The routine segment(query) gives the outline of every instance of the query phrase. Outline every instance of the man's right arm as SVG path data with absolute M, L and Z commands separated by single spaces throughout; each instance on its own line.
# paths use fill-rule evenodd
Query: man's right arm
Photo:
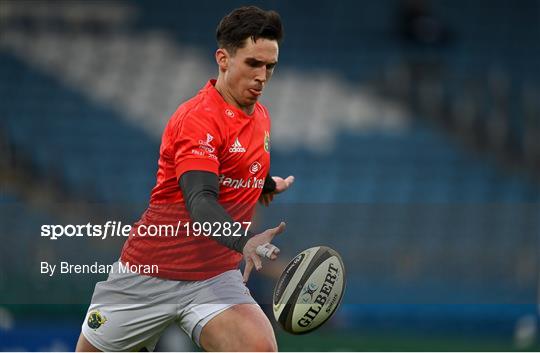
M 218 202 L 219 185 L 217 175 L 211 172 L 205 171 L 193 170 L 184 173 L 180 179 L 179 184 L 185 199 L 185 204 L 193 222 L 202 224 L 207 222 L 213 225 L 216 222 L 222 224 L 228 223 L 232 225 L 235 221 Z M 227 236 L 214 237 L 215 240 L 227 247 L 242 254 L 244 246 L 247 242 L 254 234 L 248 230 L 246 236 L 238 237 L 225 237 Z
M 193 222 L 211 222 L 212 225 L 215 222 L 225 223 L 226 222 L 235 222 L 232 218 L 218 202 L 219 184 L 217 175 L 212 172 L 193 170 L 183 173 L 180 178 L 179 184 L 184 196 L 186 207 Z M 284 231 L 285 227 L 285 223 L 281 222 L 279 226 L 274 228 L 268 229 L 261 233 L 257 234 L 247 231 L 247 236 L 239 237 L 214 237 L 217 241 L 227 247 L 243 254 L 246 264 L 243 275 L 244 282 L 247 282 L 252 269 L 260 270 L 262 266 L 261 256 L 267 257 L 271 260 L 275 260 L 280 252 L 278 248 L 271 244 L 274 237 Z M 262 248 L 268 250 L 264 253 L 259 253 L 257 249 Z

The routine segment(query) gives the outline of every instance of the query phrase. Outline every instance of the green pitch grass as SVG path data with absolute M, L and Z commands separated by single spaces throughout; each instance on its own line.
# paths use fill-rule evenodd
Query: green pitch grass
M 517 349 L 510 337 L 505 339 L 490 337 L 462 336 L 454 336 L 411 334 L 384 334 L 342 333 L 314 332 L 310 334 L 298 336 L 280 332 L 277 337 L 280 351 L 540 351 L 540 343 L 538 342 L 524 350 Z

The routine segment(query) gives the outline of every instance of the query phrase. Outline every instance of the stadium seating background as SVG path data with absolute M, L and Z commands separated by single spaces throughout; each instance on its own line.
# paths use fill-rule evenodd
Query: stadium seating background
M 540 218 L 537 141 L 531 145 L 525 137 L 539 127 L 540 43 L 540 1 L 527 0 L 516 3 L 509 0 L 433 2 L 433 11 L 452 31 L 452 41 L 440 46 L 404 42 L 395 30 L 399 0 L 374 2 L 254 2 L 265 8 L 274 8 L 282 14 L 286 32 L 275 77 L 264 99 L 273 115 L 272 172 L 278 175 L 294 174 L 297 182 L 269 210 L 261 210 L 257 227 L 269 226 L 284 218 L 288 223 L 287 235 L 278 240 L 285 261 L 304 248 L 320 244 L 331 245 L 343 255 L 348 272 L 346 297 L 336 317 L 317 334 L 299 338 L 279 333 L 280 347 L 287 350 L 482 349 L 494 350 L 538 347 L 528 343 L 537 320 Z M 115 219 L 131 224 L 144 209 L 155 178 L 160 132 L 167 118 L 180 102 L 194 94 L 215 72 L 211 61 L 216 23 L 225 13 L 241 3 L 154 1 L 112 2 L 0 2 L 0 130 L 2 188 L 0 194 L 0 235 L 4 246 L 0 253 L 0 350 L 71 350 L 95 282 L 104 276 L 76 276 L 46 280 L 38 271 L 40 261 L 66 260 L 114 262 L 122 241 L 52 241 L 38 237 L 41 224 L 87 223 Z M 265 304 L 269 302 L 273 279 L 254 278 L 255 295 Z M 503 134 L 494 140 L 489 129 L 497 114 L 505 114 Z M 453 114 L 424 99 L 439 89 Z M 477 101 L 473 122 L 467 121 L 469 107 Z M 502 113 L 489 110 L 505 101 Z

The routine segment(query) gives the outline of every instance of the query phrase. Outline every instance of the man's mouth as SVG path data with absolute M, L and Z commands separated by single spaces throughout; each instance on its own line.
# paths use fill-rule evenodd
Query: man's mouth
M 258 89 L 250 88 L 249 91 L 251 94 L 257 97 L 261 95 L 262 93 L 262 89 Z

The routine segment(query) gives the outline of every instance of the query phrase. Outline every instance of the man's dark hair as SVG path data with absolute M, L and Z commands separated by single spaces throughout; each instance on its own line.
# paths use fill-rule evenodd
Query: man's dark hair
M 218 46 L 226 49 L 233 54 L 238 49 L 244 47 L 246 38 L 251 38 L 255 41 L 260 38 L 275 40 L 279 43 L 282 39 L 283 35 L 283 30 L 280 15 L 276 12 L 271 10 L 267 11 L 261 9 L 255 6 L 248 6 L 235 9 L 221 20 L 217 28 L 216 35 Z

